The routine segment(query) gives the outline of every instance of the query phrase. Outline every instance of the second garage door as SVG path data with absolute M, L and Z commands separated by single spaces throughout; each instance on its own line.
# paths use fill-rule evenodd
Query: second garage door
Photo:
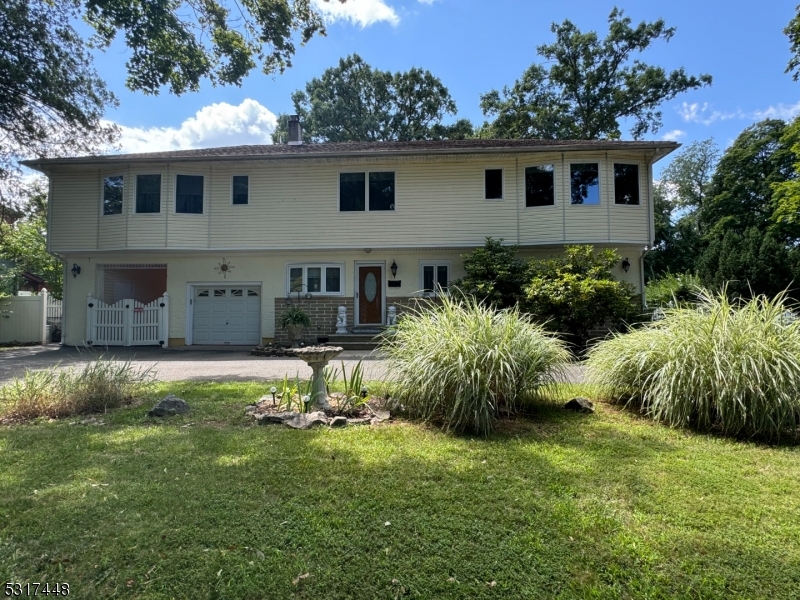
M 193 344 L 204 344 L 256 345 L 261 342 L 260 319 L 261 297 L 260 286 L 203 287 L 197 286 L 194 291 L 193 324 Z

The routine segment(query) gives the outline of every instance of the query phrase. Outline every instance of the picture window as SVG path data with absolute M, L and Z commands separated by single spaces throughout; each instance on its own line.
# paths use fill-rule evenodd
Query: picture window
M 161 174 L 143 174 L 136 177 L 136 213 L 160 213 L 161 186 Z
M 600 204 L 600 190 L 599 167 L 599 163 L 572 163 L 570 167 L 571 203 L 574 204 L 593 205 Z
M 554 169 L 553 165 L 530 166 L 525 169 L 525 207 L 550 206 L 555 204 L 554 181 Z
M 639 164 L 626 164 L 614 163 L 614 188 L 615 204 L 630 205 L 639 205 L 640 201 L 639 168 Z

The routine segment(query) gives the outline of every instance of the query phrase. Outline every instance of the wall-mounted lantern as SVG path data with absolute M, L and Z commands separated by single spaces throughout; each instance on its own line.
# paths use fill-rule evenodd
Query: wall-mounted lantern
M 391 263 L 390 270 L 394 279 L 397 275 L 398 267 L 395 261 L 393 259 L 392 265 Z
M 625 273 L 627 273 L 631 265 L 631 264 L 628 258 L 626 258 L 628 257 L 624 258 L 621 264 L 622 268 Z
M 75 263 L 74 263 L 70 273 L 72 273 L 74 278 L 78 278 L 77 277 L 81 272 L 81 267 Z

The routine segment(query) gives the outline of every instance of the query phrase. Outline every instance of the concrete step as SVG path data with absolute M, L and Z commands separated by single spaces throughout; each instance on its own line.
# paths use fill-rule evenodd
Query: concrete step
M 334 334 L 330 334 L 328 344 L 342 347 L 346 350 L 370 350 L 375 349 L 378 345 L 378 336 L 381 331 L 374 331 L 376 332 L 362 333 Z

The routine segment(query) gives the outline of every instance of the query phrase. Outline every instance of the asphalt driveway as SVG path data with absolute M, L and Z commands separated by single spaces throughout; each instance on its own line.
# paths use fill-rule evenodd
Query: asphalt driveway
M 23 375 L 26 369 L 35 370 L 45 369 L 54 365 L 80 367 L 100 356 L 112 357 L 116 360 L 129 360 L 137 367 L 152 368 L 158 380 L 165 381 L 187 380 L 198 381 L 259 381 L 283 379 L 287 374 L 292 378 L 298 374 L 302 378 L 309 378 L 312 370 L 303 360 L 292 358 L 273 358 L 249 356 L 250 348 L 219 348 L 163 349 L 151 347 L 122 347 L 81 349 L 51 345 L 16 348 L 0 351 L 0 383 Z M 367 379 L 382 379 L 385 374 L 384 361 L 366 352 L 349 351 L 344 353 L 333 363 L 338 367 L 340 359 L 344 360 L 348 372 L 362 358 Z
M 0 351 L 0 383 L 22 376 L 26 370 L 41 370 L 55 365 L 80 367 L 100 356 L 121 360 L 130 360 L 135 367 L 152 368 L 159 381 L 257 381 L 280 380 L 285 376 L 307 378 L 311 376 L 311 369 L 303 360 L 292 358 L 258 357 L 249 355 L 250 348 L 214 347 L 194 347 L 161 349 L 152 347 L 122 347 L 81 349 L 50 344 L 45 346 L 22 347 Z M 366 380 L 379 380 L 385 378 L 387 366 L 380 355 L 362 351 L 348 351 L 343 353 L 332 363 L 338 367 L 343 359 L 348 372 L 359 360 L 363 360 Z M 567 380 L 573 382 L 583 381 L 583 367 L 575 365 L 568 368 Z

